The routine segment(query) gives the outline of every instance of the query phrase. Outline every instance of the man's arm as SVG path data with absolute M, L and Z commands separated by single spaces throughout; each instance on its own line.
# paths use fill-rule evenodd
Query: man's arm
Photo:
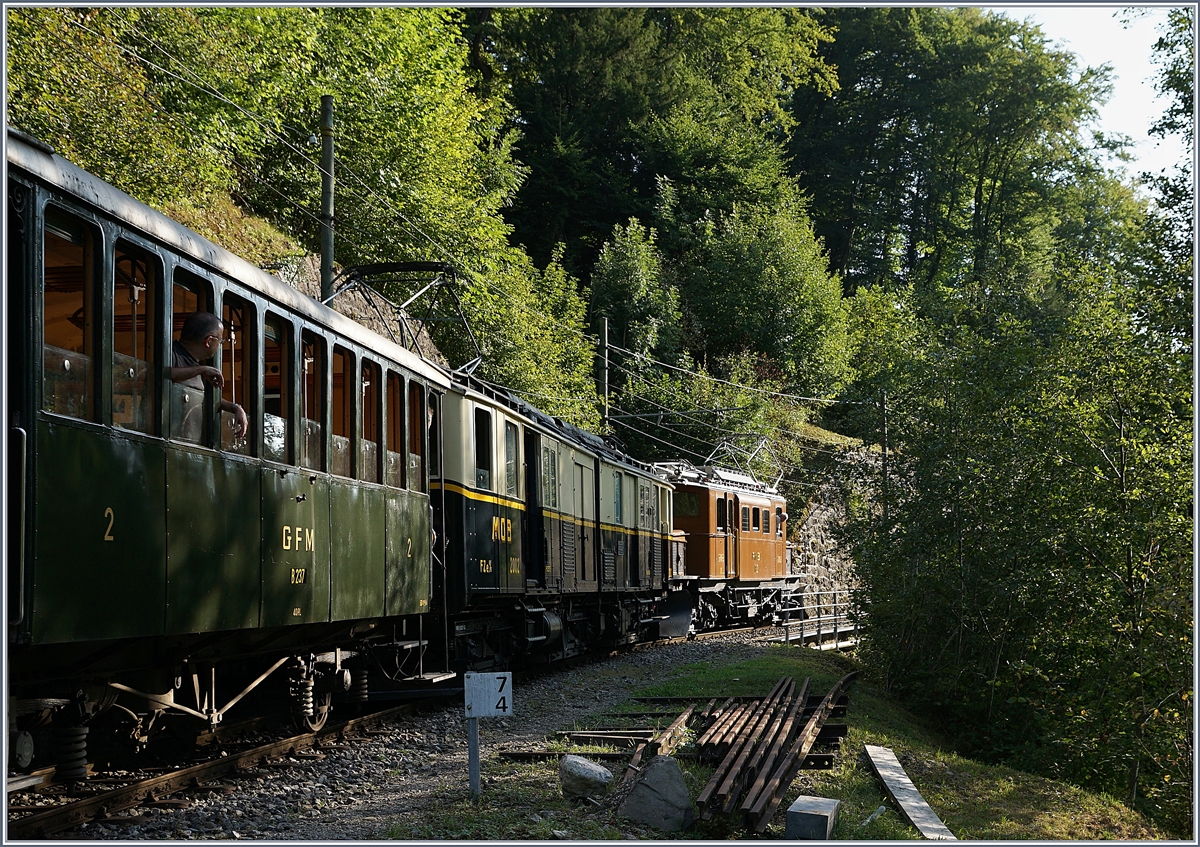
M 220 370 L 212 366 L 202 365 L 167 368 L 165 370 L 168 377 L 172 382 L 182 382 L 199 375 L 203 381 L 217 388 L 222 388 L 224 383 L 223 375 Z
M 248 419 L 244 409 L 241 405 L 224 399 L 221 399 L 221 410 L 230 413 L 234 415 L 234 436 L 241 438 L 248 433 Z

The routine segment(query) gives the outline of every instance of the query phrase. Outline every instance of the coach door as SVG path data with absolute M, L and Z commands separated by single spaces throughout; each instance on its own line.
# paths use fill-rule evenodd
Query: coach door
M 588 555 L 596 527 L 596 517 L 594 498 L 594 468 L 577 461 L 574 463 L 575 505 L 575 522 L 577 526 L 576 549 L 577 584 L 589 583 L 594 584 L 596 580 L 596 568 L 593 556 Z
M 542 508 L 542 486 L 540 470 L 541 440 L 537 432 L 526 427 L 524 438 L 525 507 L 522 525 L 524 560 L 524 576 L 526 587 L 545 588 L 545 562 L 546 558 L 545 535 L 545 520 Z

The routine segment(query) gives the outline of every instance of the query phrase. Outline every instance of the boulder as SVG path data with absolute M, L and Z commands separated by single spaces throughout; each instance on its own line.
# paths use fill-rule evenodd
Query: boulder
M 603 795 L 612 779 L 612 773 L 602 766 L 582 757 L 568 754 L 560 760 L 559 772 L 563 795 L 568 799 L 577 799 Z
M 650 760 L 637 777 L 632 788 L 617 809 L 618 814 L 630 820 L 651 826 L 666 832 L 677 832 L 686 829 L 695 819 L 695 813 L 681 768 L 676 760 L 669 756 L 659 755 Z

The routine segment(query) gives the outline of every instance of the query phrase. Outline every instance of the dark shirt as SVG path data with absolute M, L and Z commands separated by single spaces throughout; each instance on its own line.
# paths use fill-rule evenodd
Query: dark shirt
M 200 367 L 202 363 L 195 359 L 181 342 L 177 340 L 172 342 L 172 368 Z M 201 391 L 205 390 L 202 377 L 198 374 L 180 383 Z

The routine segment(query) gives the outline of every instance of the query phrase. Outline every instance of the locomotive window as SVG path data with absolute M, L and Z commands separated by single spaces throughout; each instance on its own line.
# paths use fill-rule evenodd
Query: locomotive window
M 752 509 L 752 525 L 753 531 L 759 531 L 760 527 L 760 510 L 757 506 Z
M 239 405 L 246 411 L 248 426 L 254 402 L 251 389 L 252 371 L 256 350 L 254 339 L 255 322 L 253 316 L 253 308 L 245 299 L 228 293 L 223 299 L 222 312 L 225 334 L 220 366 L 224 377 L 222 400 Z M 235 415 L 231 412 L 222 410 L 221 415 L 220 437 L 221 449 L 249 456 L 251 440 L 249 430 L 237 437 L 234 432 Z
M 716 526 L 718 530 L 726 530 L 727 526 L 726 512 L 727 512 L 726 506 L 727 502 L 723 496 L 716 499 Z M 676 494 L 676 501 L 679 497 L 679 494 Z
M 268 316 L 264 322 L 263 426 L 263 457 L 282 462 L 290 461 L 290 445 L 288 435 L 288 422 L 291 417 L 291 381 L 290 372 L 292 367 L 291 344 L 292 337 L 290 327 L 280 319 Z
M 491 490 L 492 458 L 492 438 L 491 413 L 486 410 L 476 408 L 474 416 L 475 452 L 475 487 Z
M 741 527 L 743 531 L 750 531 L 750 508 L 743 506 L 741 510 Z
M 49 206 L 45 211 L 43 266 L 43 384 L 42 408 L 54 413 L 82 419 L 93 419 L 93 282 L 95 261 L 92 231 L 81 222 Z
M 193 443 L 201 443 L 205 434 L 205 397 L 208 390 L 202 380 L 194 378 L 184 382 L 169 382 L 168 389 L 170 395 L 169 408 L 170 434 L 172 438 Z M 174 273 L 172 292 L 172 314 L 171 339 L 178 342 L 185 319 L 194 312 L 211 311 L 212 296 L 211 287 L 205 279 L 177 267 Z M 174 354 L 172 354 L 172 366 L 174 366 Z
M 519 461 L 518 444 L 518 431 L 516 425 L 506 421 L 505 426 L 505 493 L 512 496 L 518 496 L 518 474 L 517 469 Z
M 620 472 L 614 472 L 614 504 L 615 518 L 614 522 L 619 525 L 623 525 L 623 505 L 622 476 Z
M 331 447 L 330 468 L 333 474 L 345 477 L 350 477 L 352 472 L 351 461 L 352 403 L 354 398 L 353 379 L 354 371 L 352 357 L 349 351 L 339 346 L 334 346 L 332 360 L 331 417 Z
M 674 515 L 678 517 L 694 517 L 699 516 L 700 512 L 699 496 L 696 492 L 686 491 L 678 491 L 676 494 L 674 508 Z
M 378 468 L 379 456 L 378 442 L 379 438 L 380 400 L 382 396 L 380 382 L 380 368 L 377 364 L 364 360 L 361 369 L 361 388 L 362 392 L 359 461 L 359 479 L 370 482 L 379 482 Z
M 557 479 L 558 459 L 556 448 L 547 446 L 543 450 L 542 474 L 543 496 L 543 505 L 548 508 L 558 509 L 558 483 Z
M 398 488 L 404 488 L 405 453 L 406 449 L 404 433 L 404 382 L 402 377 L 390 369 L 387 374 L 386 397 L 387 412 L 386 422 L 385 483 Z
M 762 511 L 762 532 L 765 534 L 769 534 L 771 530 L 771 514 L 768 508 L 764 508 Z
M 300 388 L 301 392 L 301 467 L 323 470 L 324 435 L 323 420 L 326 366 L 325 359 L 325 342 L 313 332 L 306 330 L 301 333 L 301 362 L 302 372 Z
M 407 482 L 410 490 L 422 492 L 426 491 L 425 456 L 425 432 L 430 422 L 427 418 L 424 400 L 424 387 L 417 382 L 409 382 L 408 411 L 409 416 Z
M 114 426 L 146 433 L 156 432 L 155 419 L 157 410 L 154 374 L 154 320 L 161 291 L 161 273 L 158 258 L 147 252 L 118 242 L 114 259 L 112 333 L 112 421 Z

